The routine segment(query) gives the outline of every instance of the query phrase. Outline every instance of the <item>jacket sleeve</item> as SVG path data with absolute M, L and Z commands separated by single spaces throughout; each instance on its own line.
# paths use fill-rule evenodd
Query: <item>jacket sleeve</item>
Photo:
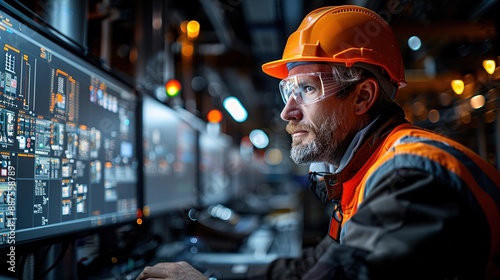
M 279 277 L 275 279 L 454 279 L 482 279 L 477 273 L 486 260 L 488 244 L 488 230 L 459 195 L 446 182 L 430 173 L 417 170 L 401 169 L 385 173 L 372 183 L 370 191 L 354 216 L 344 225 L 341 244 L 330 242 L 318 252 L 321 256 L 314 256 L 316 263 L 310 266 L 312 261 L 296 263 L 291 261 L 287 262 L 287 273 L 296 274 L 296 278 Z
M 328 236 L 326 236 L 314 247 L 303 248 L 300 258 L 279 258 L 272 262 L 269 268 L 267 278 L 265 279 L 286 279 L 288 280 L 299 279 L 317 263 L 319 258 L 322 256 L 332 243 L 337 243 L 333 239 Z

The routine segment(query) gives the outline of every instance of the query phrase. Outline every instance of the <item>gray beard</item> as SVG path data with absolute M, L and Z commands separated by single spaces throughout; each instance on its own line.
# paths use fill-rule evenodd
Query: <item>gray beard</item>
M 330 157 L 337 146 L 332 141 L 332 120 L 333 119 L 329 118 L 320 126 L 318 130 L 314 130 L 316 137 L 312 142 L 305 144 L 293 144 L 290 153 L 290 158 L 297 164 L 304 165 L 309 164 L 315 162 L 320 162 L 322 161 L 329 162 Z
M 336 116 L 332 115 L 323 122 L 317 130 L 312 127 L 308 128 L 314 133 L 316 137 L 311 143 L 303 144 L 301 143 L 293 144 L 290 153 L 290 157 L 296 164 L 303 165 L 310 164 L 316 162 L 323 162 L 337 166 L 338 166 L 342 157 L 345 152 L 344 146 L 344 142 L 347 137 L 348 130 L 344 121 L 341 121 L 338 116 L 342 116 L 342 112 Z
M 301 165 L 305 165 L 314 162 L 316 157 L 320 156 L 319 152 L 319 148 L 318 148 L 316 143 L 315 142 L 304 145 L 300 145 L 292 146 L 290 153 L 290 158 L 297 164 Z

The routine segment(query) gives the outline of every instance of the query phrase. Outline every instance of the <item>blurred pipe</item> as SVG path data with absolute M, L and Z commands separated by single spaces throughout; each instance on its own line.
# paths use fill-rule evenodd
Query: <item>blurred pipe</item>
M 490 10 L 493 5 L 498 1 L 495 0 L 483 0 L 471 14 L 469 18 L 472 19 L 478 18 L 479 17 L 489 10 Z
M 87 19 L 88 13 L 87 0 L 81 0 L 77 1 L 71 0 L 48 0 L 43 2 L 42 1 L 38 2 L 39 8 L 38 14 L 47 21 L 49 25 L 75 42 L 82 48 L 86 49 L 87 45 L 87 28 L 88 24 Z

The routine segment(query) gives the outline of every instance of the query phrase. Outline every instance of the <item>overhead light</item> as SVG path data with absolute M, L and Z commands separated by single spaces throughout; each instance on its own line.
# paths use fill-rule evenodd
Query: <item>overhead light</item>
M 195 39 L 198 37 L 200 30 L 200 26 L 199 22 L 195 21 L 196 20 L 192 20 L 188 22 L 186 28 L 187 32 L 187 36 L 190 38 Z
M 422 45 L 420 38 L 417 36 L 411 36 L 408 40 L 408 46 L 414 51 L 416 51 L 420 49 Z
M 452 80 L 451 82 L 451 86 L 454 92 L 459 95 L 463 93 L 464 89 L 464 84 L 463 80 L 458 80 L 458 79 L 456 80 Z
M 248 115 L 247 111 L 241 103 L 236 97 L 231 96 L 224 99 L 223 104 L 224 107 L 234 120 L 238 122 L 243 122 L 247 120 Z
M 495 72 L 496 66 L 495 60 L 483 60 L 483 66 L 487 73 L 492 74 Z
M 256 148 L 263 149 L 267 147 L 269 143 L 269 138 L 265 132 L 259 129 L 255 129 L 251 131 L 249 135 L 249 138 L 252 143 Z
M 482 95 L 476 95 L 470 99 L 470 104 L 472 108 L 477 109 L 478 109 L 484 106 L 486 102 L 485 97 Z
M 207 114 L 207 121 L 211 123 L 219 123 L 221 122 L 223 117 L 222 112 L 216 109 L 211 109 Z

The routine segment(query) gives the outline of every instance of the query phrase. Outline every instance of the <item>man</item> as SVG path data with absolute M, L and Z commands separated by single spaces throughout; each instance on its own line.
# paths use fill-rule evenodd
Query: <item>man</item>
M 388 24 L 378 15 L 368 9 L 356 6 L 321 7 L 307 15 L 297 30 L 288 39 L 282 59 L 264 64 L 263 71 L 267 74 L 280 79 L 279 88 L 285 104 L 281 117 L 288 122 L 286 130 L 292 137 L 291 157 L 297 164 L 310 164 L 311 188 L 321 201 L 333 202 L 334 208 L 328 234 L 314 249 L 305 249 L 300 259 L 278 259 L 271 264 L 266 278 L 271 279 L 500 279 L 500 174 L 487 162 L 465 147 L 440 135 L 411 125 L 404 117 L 404 111 L 392 101 L 399 88 L 405 85 L 403 64 L 397 42 Z M 144 269 L 139 279 L 150 277 L 164 278 L 178 271 L 197 273 L 186 263 L 164 263 Z M 199 273 L 193 279 L 207 279 Z

